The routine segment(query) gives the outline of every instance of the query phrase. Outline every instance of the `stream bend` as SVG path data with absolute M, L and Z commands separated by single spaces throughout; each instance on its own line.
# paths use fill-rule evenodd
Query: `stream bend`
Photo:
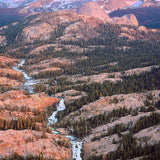
M 28 76 L 26 72 L 25 74 L 25 71 L 19 68 L 22 67 L 24 65 L 25 61 L 24 59 L 21 59 L 21 61 L 17 66 L 13 66 L 13 69 L 23 74 L 25 80 L 24 85 L 19 88 L 24 91 L 26 89 L 28 90 L 30 94 L 34 94 L 34 89 L 33 85 L 37 84 L 37 81 L 33 79 L 34 78 Z M 76 160 L 82 160 L 81 154 L 83 146 L 83 142 L 79 139 L 76 137 L 72 135 L 66 135 L 66 137 L 70 139 L 70 141 L 72 149 L 72 158 Z M 56 109 L 58 109 L 54 112 L 52 114 L 48 119 L 48 125 L 50 126 L 57 122 L 58 122 L 58 120 L 56 116 L 59 111 L 62 111 L 66 109 L 64 102 L 64 100 L 62 97 L 60 101 L 58 105 L 57 103 Z M 58 131 L 54 130 L 54 128 L 52 128 L 52 132 L 55 134 L 61 134 Z

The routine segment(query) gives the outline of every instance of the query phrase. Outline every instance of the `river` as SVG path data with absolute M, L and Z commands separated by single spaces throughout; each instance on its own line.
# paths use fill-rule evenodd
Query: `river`
M 80 141 L 81 140 L 72 135 L 66 135 L 66 137 L 70 139 L 70 141 L 72 148 L 72 158 L 78 160 L 82 160 L 81 155 L 81 154 L 83 143 L 84 142 Z M 53 114 L 48 118 L 49 124 L 50 125 L 52 125 L 58 121 L 58 119 L 56 117 L 57 112 L 60 111 L 67 109 L 65 108 L 64 99 L 62 98 L 57 106 L 57 111 L 53 112 Z M 56 134 L 60 134 L 60 133 L 56 131 L 52 128 L 52 132 Z
M 24 65 L 25 61 L 24 59 L 21 59 L 21 61 L 17 66 L 13 66 L 13 69 L 23 74 L 25 80 L 24 84 L 20 89 L 24 91 L 26 89 L 32 94 L 34 93 L 34 89 L 33 85 L 37 84 L 37 81 L 27 75 L 24 70 L 20 69 L 20 67 L 22 67 Z M 70 141 L 72 149 L 72 158 L 76 160 L 82 160 L 82 158 L 81 154 L 83 146 L 83 142 L 79 139 L 76 137 L 72 135 L 66 135 L 66 137 L 70 139 Z M 58 120 L 56 116 L 59 111 L 62 111 L 66 109 L 64 102 L 64 100 L 62 97 L 58 105 L 56 106 L 57 110 L 54 112 L 52 114 L 48 119 L 48 125 L 50 126 L 57 122 L 58 122 Z M 61 134 L 53 128 L 52 127 L 52 132 L 55 134 Z
M 33 78 L 28 76 L 24 71 L 25 70 L 20 69 L 20 67 L 22 67 L 24 65 L 25 61 L 24 59 L 21 59 L 21 61 L 17 66 L 13 66 L 13 69 L 23 74 L 25 81 L 23 87 L 22 85 L 20 89 L 24 91 L 26 89 L 28 89 L 29 93 L 33 94 L 34 93 L 34 89 L 33 85 L 37 84 L 37 81 L 33 79 Z

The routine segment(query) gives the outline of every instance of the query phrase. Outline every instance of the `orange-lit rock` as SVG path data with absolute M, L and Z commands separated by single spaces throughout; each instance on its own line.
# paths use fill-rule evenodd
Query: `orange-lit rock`
M 23 74 L 19 72 L 12 69 L 6 68 L 0 68 L 0 77 L 5 77 L 5 76 L 10 78 L 11 79 L 22 79 L 23 78 Z
M 7 40 L 5 36 L 1 36 L 0 34 L 0 46 L 5 46 L 7 44 Z
M 85 3 L 84 3 L 82 7 L 78 10 L 78 13 L 81 14 L 91 16 L 96 17 L 104 21 L 107 21 L 105 20 L 109 18 L 109 16 L 107 14 L 101 7 L 98 3 L 99 2 L 87 2 Z
M 3 68 L 6 67 L 4 68 L 9 68 L 10 66 L 15 65 L 21 61 L 17 59 L 16 59 L 3 56 L 0 56 L 0 65 L 2 66 L 3 64 Z
M 72 151 L 70 147 L 69 149 L 70 144 L 69 139 L 64 137 L 64 136 L 46 133 L 44 138 L 44 133 L 36 131 L 28 130 L 14 130 L 10 129 L 12 130 L 0 131 L 0 159 L 2 159 L 2 157 L 11 157 L 12 154 L 16 153 L 22 157 L 26 157 L 30 155 L 35 156 L 43 155 L 44 158 L 49 158 L 58 160 L 62 159 L 64 160 L 71 159 Z
M 124 16 L 123 16 L 119 18 L 117 17 L 113 19 L 113 23 L 121 25 L 125 25 L 138 26 L 139 24 L 137 19 L 135 15 L 131 14 L 129 14 Z
M 0 85 L 5 86 L 15 87 L 19 87 L 19 86 L 23 85 L 23 83 L 13 79 L 10 79 L 6 77 L 0 77 Z
M 144 32 L 147 33 L 148 31 L 146 27 L 144 26 L 140 26 L 136 29 L 140 32 Z
M 0 95 L 0 105 L 3 106 L 7 106 L 5 105 L 12 107 L 16 106 L 20 107 L 24 107 L 27 106 L 31 108 L 31 110 L 33 109 L 37 109 L 42 110 L 49 106 L 51 106 L 59 101 L 60 100 L 54 97 L 48 97 L 48 96 L 44 94 L 38 95 L 40 94 L 32 95 L 28 95 L 30 96 L 25 95 L 23 91 L 12 91 L 14 90 L 10 91 L 4 93 Z
M 22 84 L 23 80 L 23 74 L 19 72 L 12 69 L 12 68 L 13 65 L 17 65 L 20 61 L 20 60 L 7 57 L 3 56 L 0 56 L 0 85 L 4 86 L 17 87 L 21 86 L 23 83 Z
M 85 25 L 85 27 L 87 27 L 87 31 L 86 29 L 83 31 L 81 30 L 81 33 L 79 33 L 80 31 L 78 30 L 75 31 L 82 35 L 85 37 L 86 32 L 87 33 L 90 34 L 89 32 L 90 30 L 94 30 L 93 28 L 98 26 L 101 22 L 101 24 L 105 23 L 101 20 L 95 17 L 88 16 L 84 15 L 80 15 L 76 13 L 72 13 L 69 11 L 58 11 L 60 12 L 47 13 L 43 14 L 39 14 L 38 17 L 32 20 L 29 25 L 24 28 L 21 34 L 24 42 L 32 42 L 32 44 L 35 40 L 39 40 L 41 41 L 50 39 L 52 35 L 56 28 L 58 28 L 58 25 L 63 25 L 70 24 L 70 27 L 72 24 L 76 26 L 79 22 L 78 27 L 84 28 L 84 23 L 88 25 Z M 64 32 L 63 35 L 65 34 Z M 97 35 L 96 33 L 95 36 Z M 80 21 L 78 22 L 76 21 Z
M 3 110 L 3 108 L 0 112 L 0 119 L 6 120 L 11 121 L 9 120 L 13 120 L 24 119 L 22 118 L 27 119 L 29 117 L 34 117 L 33 113 L 31 112 L 25 112 L 15 111 Z

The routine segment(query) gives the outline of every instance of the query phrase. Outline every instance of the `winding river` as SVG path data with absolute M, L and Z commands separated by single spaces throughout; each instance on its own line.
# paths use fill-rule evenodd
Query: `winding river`
M 25 89 L 29 89 L 28 90 L 32 95 L 34 93 L 34 89 L 33 85 L 37 84 L 36 80 L 35 80 L 31 77 L 30 77 L 21 69 L 19 68 L 22 67 L 24 65 L 25 61 L 24 59 L 21 59 L 21 61 L 17 66 L 13 66 L 13 69 L 23 74 L 25 81 L 24 85 L 23 86 L 22 85 L 20 89 L 24 91 Z
M 13 67 L 13 69 L 17 71 L 22 73 L 24 77 L 25 81 L 24 85 L 19 89 L 23 90 L 28 89 L 28 91 L 32 94 L 34 93 L 34 89 L 33 85 L 37 84 L 37 81 L 33 79 L 34 78 L 28 76 L 24 71 L 25 70 L 20 69 L 20 67 L 22 67 L 24 65 L 25 61 L 24 59 L 21 59 L 21 61 L 18 65 Z M 70 141 L 72 149 L 72 158 L 76 160 L 82 160 L 81 151 L 82 153 L 83 142 L 79 139 L 72 135 L 66 135 L 66 137 L 70 139 Z M 48 119 L 48 125 L 50 126 L 57 122 L 58 122 L 58 120 L 56 116 L 59 111 L 62 111 L 66 109 L 64 102 L 64 99 L 62 98 L 57 106 L 56 105 L 57 110 L 54 112 L 52 114 Z M 55 134 L 59 134 L 61 133 L 57 131 L 53 128 L 52 127 L 52 132 Z
M 78 160 L 82 160 L 81 156 L 81 152 L 83 144 L 82 144 L 83 142 L 79 140 L 79 139 L 74 136 L 70 135 L 66 135 L 66 137 L 70 139 L 70 141 L 72 148 L 72 158 Z M 57 111 L 53 112 L 53 113 L 48 119 L 49 125 L 51 125 L 57 122 L 58 120 L 56 117 L 57 112 L 60 111 L 67 109 L 65 108 L 64 99 L 61 99 L 58 105 L 57 106 Z M 52 128 L 52 132 L 56 134 L 60 134 L 60 133 L 54 130 L 54 128 Z

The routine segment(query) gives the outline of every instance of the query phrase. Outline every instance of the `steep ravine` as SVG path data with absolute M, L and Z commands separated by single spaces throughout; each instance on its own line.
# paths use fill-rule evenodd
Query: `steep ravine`
M 37 81 L 33 79 L 26 74 L 24 70 L 20 69 L 20 67 L 22 67 L 24 65 L 25 61 L 23 58 L 20 63 L 16 66 L 13 67 L 13 69 L 22 73 L 24 77 L 25 81 L 24 85 L 20 88 L 23 90 L 27 89 L 32 95 L 34 93 L 34 89 L 33 85 L 37 84 Z M 66 135 L 66 137 L 70 139 L 70 141 L 72 149 L 72 158 L 76 160 L 82 160 L 81 153 L 83 145 L 83 142 L 79 139 L 71 135 Z M 48 125 L 51 125 L 57 122 L 59 120 L 56 117 L 57 112 L 61 111 L 66 109 L 64 102 L 64 99 L 62 98 L 57 106 L 57 111 L 53 112 L 51 116 L 48 119 Z M 52 128 L 52 132 L 55 134 L 60 134 L 60 132 L 58 132 Z

